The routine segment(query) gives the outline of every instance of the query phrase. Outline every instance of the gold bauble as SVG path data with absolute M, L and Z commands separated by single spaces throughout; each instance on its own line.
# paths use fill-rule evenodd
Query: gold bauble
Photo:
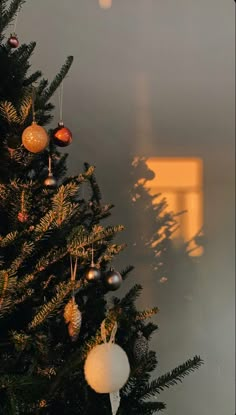
M 47 133 L 45 129 L 37 124 L 38 123 L 34 122 L 32 124 L 23 131 L 22 138 L 22 142 L 25 148 L 29 151 L 33 153 L 38 153 L 46 149 L 49 143 L 49 138 Z

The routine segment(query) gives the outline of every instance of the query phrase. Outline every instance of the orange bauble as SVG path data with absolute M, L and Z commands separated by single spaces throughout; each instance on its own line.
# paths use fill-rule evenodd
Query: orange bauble
M 67 129 L 61 121 L 58 125 L 59 126 L 55 129 L 54 130 L 52 136 L 54 144 L 60 147 L 65 147 L 71 144 L 72 140 L 72 135 L 71 131 L 68 128 Z
M 38 123 L 34 122 L 32 124 L 23 131 L 22 138 L 22 142 L 25 148 L 29 151 L 33 153 L 37 153 L 41 152 L 46 149 L 49 143 L 49 138 L 47 133 L 45 129 L 37 124 Z

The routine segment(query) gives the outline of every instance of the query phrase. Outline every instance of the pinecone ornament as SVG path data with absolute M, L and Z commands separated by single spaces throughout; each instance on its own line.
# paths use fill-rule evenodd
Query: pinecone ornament
M 72 298 L 67 304 L 65 307 L 64 312 L 64 318 L 66 322 L 68 325 L 68 331 L 72 341 L 76 341 L 79 335 L 80 330 L 82 321 L 82 315 L 76 303 L 74 298 Z
M 138 331 L 136 341 L 135 339 L 133 351 L 135 359 L 138 361 L 139 361 L 144 358 L 145 358 L 148 352 L 148 341 L 141 331 Z
M 67 325 L 71 320 L 72 316 L 73 303 L 73 300 L 72 297 L 66 305 L 64 309 L 64 318 Z

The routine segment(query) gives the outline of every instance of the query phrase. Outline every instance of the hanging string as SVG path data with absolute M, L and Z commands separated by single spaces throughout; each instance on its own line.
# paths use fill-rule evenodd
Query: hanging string
M 78 258 L 76 257 L 74 265 L 73 264 L 72 256 L 70 254 L 70 263 L 71 277 L 71 281 L 75 282 L 77 270 Z M 75 294 L 74 285 L 73 283 L 72 295 L 72 299 L 75 300 Z
M 95 264 L 94 263 L 94 255 L 93 242 L 92 244 L 92 254 L 91 265 L 93 268 Z
M 23 189 L 21 196 L 21 211 L 22 213 L 25 209 L 25 192 Z
M 52 160 L 50 155 L 49 153 L 49 158 L 48 169 L 48 173 L 51 174 L 52 172 Z
M 60 123 L 63 123 L 63 81 L 62 81 L 59 89 L 58 92 L 59 109 L 59 119 Z
M 32 86 L 32 109 L 33 123 L 37 122 L 35 120 L 35 88 L 36 87 Z
M 15 22 L 14 25 L 14 29 L 13 31 L 15 34 L 16 30 L 17 22 L 20 9 L 19 9 L 16 14 Z
M 110 336 L 109 342 L 107 342 L 107 338 L 105 324 L 105 320 L 103 320 L 103 322 L 101 324 L 101 337 L 104 343 L 108 343 L 110 344 L 115 342 L 115 337 L 117 330 L 117 322 L 115 322 Z

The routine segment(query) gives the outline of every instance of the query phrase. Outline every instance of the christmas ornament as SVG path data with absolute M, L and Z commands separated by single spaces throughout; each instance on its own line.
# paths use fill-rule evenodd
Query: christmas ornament
M 72 301 L 70 312 L 71 310 L 70 317 L 70 321 L 68 327 L 68 331 L 72 341 L 76 341 L 79 335 L 80 330 L 82 321 L 82 315 L 79 309 L 77 304 L 76 304 L 74 296 L 73 296 L 71 300 L 71 303 Z
M 82 321 L 82 315 L 75 300 L 74 290 L 73 290 L 71 299 L 69 301 L 66 305 L 64 309 L 64 318 L 67 325 L 68 323 L 68 331 L 72 341 L 76 341 L 79 335 L 80 330 Z M 76 258 L 74 266 L 73 265 L 72 261 L 72 257 L 70 257 L 71 273 L 71 281 L 75 282 L 77 267 L 77 258 Z
M 58 127 L 55 129 L 54 130 L 52 134 L 52 137 L 54 144 L 60 147 L 65 147 L 72 143 L 72 134 L 70 130 L 64 126 L 64 124 L 61 120 L 58 124 Z
M 66 305 L 64 309 L 64 318 L 67 325 L 71 320 L 72 316 L 72 312 L 73 304 L 72 297 Z
M 116 415 L 120 405 L 120 395 L 119 391 L 115 392 L 110 393 L 110 400 L 112 411 L 112 415 Z
M 109 342 L 106 341 L 105 324 L 104 320 L 101 326 L 101 336 L 104 343 L 96 346 L 89 352 L 85 362 L 84 371 L 86 380 L 92 389 L 93 389 L 98 393 L 111 393 L 118 392 L 124 385 L 128 379 L 130 371 L 130 366 L 126 352 L 118 345 L 114 343 L 117 329 L 117 323 L 114 325 Z
M 19 222 L 23 223 L 26 222 L 27 222 L 28 218 L 28 217 L 27 213 L 21 212 L 19 212 L 17 217 L 18 217 Z
M 37 124 L 34 120 L 31 125 L 24 130 L 22 136 L 22 142 L 25 148 L 29 151 L 33 153 L 38 153 L 46 149 L 49 143 L 49 138 L 47 133 L 45 129 Z
M 58 92 L 59 106 L 60 118 L 60 122 L 58 123 L 58 127 L 53 131 L 52 135 L 52 139 L 55 145 L 59 146 L 60 147 L 65 147 L 72 143 L 72 134 L 70 130 L 64 126 L 63 119 L 63 82 L 62 82 Z
M 15 150 L 20 144 L 21 146 L 21 139 L 18 135 L 12 134 L 7 137 L 7 144 L 8 150 Z
M 28 218 L 27 210 L 26 209 L 25 193 L 24 189 L 21 194 L 21 209 L 17 216 L 18 220 L 22 223 L 27 222 Z
M 57 184 L 57 182 L 53 175 L 52 170 L 52 162 L 50 154 L 49 156 L 48 173 L 48 177 L 45 179 L 44 184 L 45 186 L 50 187 L 55 187 Z
M 89 282 L 95 282 L 101 279 L 101 273 L 100 269 L 95 266 L 94 261 L 94 251 L 92 246 L 92 257 L 91 264 L 88 270 L 86 271 L 85 276 L 86 280 Z
M 105 284 L 107 288 L 111 291 L 114 291 L 120 288 L 121 285 L 123 280 L 121 274 L 113 269 L 112 269 L 106 274 L 105 279 Z
M 8 45 L 12 48 L 17 48 L 19 45 L 19 41 L 17 35 L 14 33 L 12 33 L 8 39 Z
M 135 359 L 138 361 L 142 360 L 147 355 L 148 351 L 148 341 L 141 331 L 138 331 L 136 341 L 135 339 L 133 351 Z

